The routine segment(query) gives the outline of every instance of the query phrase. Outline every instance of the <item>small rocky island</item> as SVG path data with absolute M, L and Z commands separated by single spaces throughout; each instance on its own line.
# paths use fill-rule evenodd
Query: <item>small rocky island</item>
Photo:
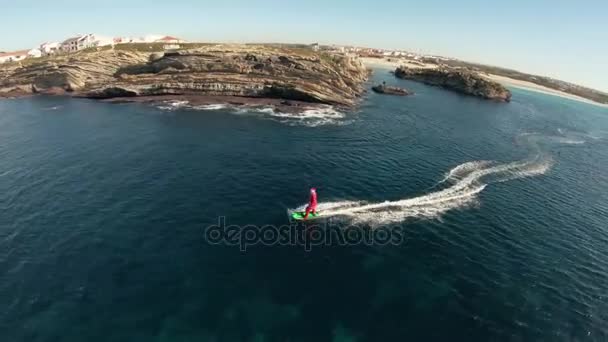
M 395 69 L 395 77 L 417 81 L 430 85 L 452 90 L 462 94 L 474 96 L 486 99 L 509 102 L 511 98 L 511 92 L 499 83 L 491 81 L 474 72 L 465 69 L 444 67 L 434 68 L 410 68 L 402 66 Z
M 413 93 L 403 88 L 392 86 L 387 86 L 385 81 L 383 83 L 372 87 L 372 90 L 377 93 L 384 94 L 392 95 L 403 96 L 411 95 Z
M 140 101 L 193 100 L 200 104 L 223 102 L 237 104 L 269 105 L 284 106 L 292 110 L 303 104 L 325 104 L 346 107 L 354 106 L 365 91 L 363 85 L 370 73 L 356 57 L 318 52 L 311 49 L 266 45 L 226 45 L 210 44 L 171 52 L 149 51 L 148 47 L 135 44 L 121 44 L 111 48 L 87 50 L 44 58 L 27 63 L 15 62 L 0 66 L 0 97 L 40 94 L 65 95 L 116 101 Z

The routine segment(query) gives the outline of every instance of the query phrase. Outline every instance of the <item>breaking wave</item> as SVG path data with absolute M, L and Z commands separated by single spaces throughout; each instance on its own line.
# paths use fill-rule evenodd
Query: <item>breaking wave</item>
M 430 193 L 415 197 L 377 203 L 369 203 L 362 201 L 343 201 L 319 203 L 318 210 L 328 217 L 341 217 L 353 222 L 376 226 L 402 222 L 409 219 L 438 218 L 445 213 L 451 210 L 467 208 L 477 203 L 479 194 L 490 184 L 540 175 L 547 173 L 554 163 L 553 158 L 548 154 L 541 151 L 540 142 L 567 144 L 579 144 L 585 141 L 561 137 L 544 137 L 534 134 L 524 134 L 519 137 L 527 142 L 534 153 L 528 159 L 507 163 L 500 163 L 486 160 L 466 162 L 455 167 L 446 173 L 443 178 L 436 186 L 441 188 Z M 302 210 L 303 206 L 288 211 Z
M 345 125 L 353 122 L 348 119 L 346 114 L 328 105 L 321 105 L 307 109 L 291 112 L 280 111 L 276 107 L 270 106 L 241 106 L 226 104 L 191 105 L 188 101 L 177 101 L 166 101 L 161 104 L 157 105 L 157 108 L 167 111 L 174 111 L 180 109 L 210 111 L 226 110 L 233 114 L 244 115 L 256 115 L 262 118 L 271 120 L 291 126 L 298 126 L 315 127 L 329 125 Z
M 286 113 L 278 111 L 271 111 L 266 113 L 276 121 L 293 126 L 302 126 L 313 127 L 329 125 L 345 125 L 351 123 L 351 121 L 346 119 L 345 113 L 336 110 L 330 106 L 325 106 L 323 107 L 305 110 L 301 112 L 291 113 Z
M 186 108 L 189 106 L 189 102 L 184 100 L 182 101 L 165 101 L 161 104 L 157 106 L 159 109 L 168 111 L 172 111 L 177 110 L 182 108 Z
M 193 106 L 192 109 L 201 110 L 220 110 L 225 109 L 229 106 L 225 104 L 209 104 L 207 105 Z

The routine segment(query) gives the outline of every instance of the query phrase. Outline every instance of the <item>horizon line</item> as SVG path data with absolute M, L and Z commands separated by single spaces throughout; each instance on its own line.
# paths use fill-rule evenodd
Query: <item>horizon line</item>
M 495 64 L 448 56 L 443 54 L 439 54 L 427 52 L 415 52 L 409 49 L 376 47 L 353 44 L 333 43 L 319 43 L 319 41 L 302 43 L 304 42 L 253 42 L 240 41 L 242 42 L 212 40 L 206 41 L 193 40 L 183 39 L 175 35 L 165 34 L 147 33 L 149 34 L 120 35 L 116 36 L 110 35 L 106 37 L 116 38 L 156 36 L 172 36 L 184 41 L 183 44 L 206 44 L 211 43 L 216 44 L 267 45 L 311 45 L 316 43 L 322 46 L 337 46 L 361 48 L 367 49 L 397 51 L 406 52 L 423 56 L 434 57 L 439 57 L 451 59 L 467 63 L 499 68 L 510 71 L 520 72 L 535 77 L 542 77 L 566 83 L 598 92 L 608 96 L 608 90 L 603 90 L 590 86 L 545 75 L 534 73 L 511 67 L 500 66 Z M 48 40 L 40 43 L 36 46 L 22 49 L 14 49 L 8 50 L 0 49 L 0 53 L 7 53 L 34 49 L 42 44 L 50 42 L 56 42 L 60 43 L 73 37 L 85 35 L 81 33 L 69 35 L 69 38 L 58 40 Z M 155 42 L 127 42 L 118 44 L 149 44 Z M 98 34 L 101 36 L 107 36 L 103 34 Z M 86 33 L 89 34 L 97 34 L 95 33 Z

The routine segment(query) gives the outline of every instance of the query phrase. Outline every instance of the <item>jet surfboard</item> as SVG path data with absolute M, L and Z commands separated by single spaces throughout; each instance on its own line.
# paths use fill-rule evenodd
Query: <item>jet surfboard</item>
M 304 219 L 305 213 L 305 212 L 300 211 L 296 211 L 291 214 L 291 218 L 298 221 L 302 221 L 311 220 L 319 217 L 320 215 L 319 211 L 313 214 L 314 213 L 309 213 L 309 214 L 308 218 Z

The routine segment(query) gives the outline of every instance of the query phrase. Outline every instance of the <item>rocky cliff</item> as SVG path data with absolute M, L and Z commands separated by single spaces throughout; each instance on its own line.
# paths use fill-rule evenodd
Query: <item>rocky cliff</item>
M 9 63 L 0 65 L 0 94 L 4 93 L 15 92 L 24 94 L 29 93 L 57 93 L 83 91 L 104 84 L 108 84 L 116 80 L 115 73 L 122 67 L 133 64 L 144 63 L 148 60 L 148 54 L 124 51 L 103 51 L 99 52 L 84 52 L 71 55 L 63 55 L 50 58 L 48 57 L 38 59 L 26 60 L 16 63 Z
M 135 49 L 127 50 L 112 49 L 101 51 L 85 51 L 70 55 L 31 61 L 27 64 L 13 64 L 0 67 L 0 94 L 43 93 L 64 93 L 93 98 L 108 98 L 167 95 L 191 95 L 274 98 L 348 106 L 354 105 L 363 92 L 362 83 L 367 79 L 368 71 L 357 59 L 342 55 L 320 54 L 307 49 L 297 49 L 244 45 L 211 45 L 194 49 L 163 53 L 140 52 Z
M 418 68 L 398 67 L 395 71 L 395 76 L 404 79 L 408 79 L 421 82 L 430 85 L 437 86 L 452 90 L 463 94 L 475 96 L 487 99 L 509 102 L 511 98 L 511 92 L 503 86 L 498 83 L 488 80 L 475 73 L 465 69 L 445 68 Z

